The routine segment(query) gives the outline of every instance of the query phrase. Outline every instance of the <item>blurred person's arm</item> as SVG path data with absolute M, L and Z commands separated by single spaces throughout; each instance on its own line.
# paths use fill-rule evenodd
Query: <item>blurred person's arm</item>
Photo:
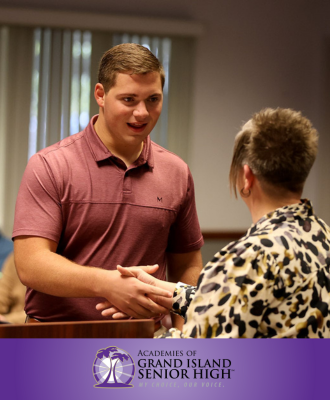
M 3 266 L 2 273 L 2 277 L 0 280 L 0 321 L 3 321 L 17 324 L 24 323 L 25 319 L 24 305 L 25 295 L 26 290 L 20 281 L 17 274 L 14 262 L 14 256 L 12 252 L 6 259 Z
M 2 315 L 0 313 L 0 321 L 5 322 L 7 322 L 13 324 L 22 324 L 25 322 L 26 316 L 25 311 L 23 310 L 20 311 L 10 312 L 8 314 Z
M 15 274 L 18 280 L 17 276 L 14 263 L 14 258 L 13 254 L 10 254 L 5 261 L 3 267 L 2 272 L 2 276 L 0 280 L 0 314 L 7 314 L 10 310 L 12 303 L 12 289 L 15 284 Z

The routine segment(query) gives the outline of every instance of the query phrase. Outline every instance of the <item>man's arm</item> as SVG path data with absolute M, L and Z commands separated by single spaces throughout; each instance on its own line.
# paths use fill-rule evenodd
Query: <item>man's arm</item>
M 124 268 L 119 266 L 117 267 L 120 273 L 125 276 L 133 276 L 142 282 L 154 286 L 167 290 L 172 293 L 172 298 L 167 298 L 156 296 L 151 296 L 155 303 L 163 305 L 168 310 L 172 310 L 173 297 L 178 283 L 171 283 L 181 280 L 194 286 L 199 278 L 202 267 L 202 259 L 200 250 L 189 252 L 190 253 L 168 254 L 168 264 L 173 268 L 178 268 L 173 272 L 168 270 L 168 278 L 169 282 L 160 280 L 155 278 L 151 275 L 157 270 L 158 266 L 157 265 L 145 267 L 142 271 L 140 267 L 132 267 Z M 117 306 L 108 301 L 100 303 L 95 307 L 105 316 L 113 316 L 115 320 L 125 318 L 128 316 L 119 311 Z M 184 321 L 182 317 L 172 313 L 172 323 L 175 328 L 180 329 L 182 328 Z
M 163 289 L 153 287 L 139 281 L 132 277 L 123 276 L 116 270 L 110 271 L 99 268 L 78 265 L 60 255 L 56 254 L 57 243 L 51 240 L 39 237 L 27 236 L 15 237 L 14 245 L 15 261 L 18 274 L 23 284 L 43 293 L 61 297 L 103 297 L 127 314 L 136 318 L 149 318 L 164 312 L 164 308 L 152 302 L 145 294 L 155 294 L 154 290 L 161 291 L 157 294 L 168 297 L 173 295 Z
M 198 278 L 203 267 L 201 252 L 200 249 L 192 252 L 176 254 L 178 253 L 167 253 L 167 277 L 169 282 L 178 282 L 180 281 L 194 286 L 197 284 Z M 171 313 L 172 323 L 174 327 L 181 330 L 184 323 L 184 319 L 179 316 Z

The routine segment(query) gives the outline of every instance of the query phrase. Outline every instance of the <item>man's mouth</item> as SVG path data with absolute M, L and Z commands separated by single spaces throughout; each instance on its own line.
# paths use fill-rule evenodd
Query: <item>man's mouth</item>
M 133 129 L 137 131 L 143 130 L 146 127 L 147 123 L 142 123 L 136 124 L 138 123 L 127 123 L 128 126 Z

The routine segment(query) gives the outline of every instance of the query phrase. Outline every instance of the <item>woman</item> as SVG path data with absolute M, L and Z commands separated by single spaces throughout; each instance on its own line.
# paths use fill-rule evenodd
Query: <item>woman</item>
M 186 318 L 182 333 L 171 328 L 167 336 L 178 337 L 208 338 L 221 337 L 235 338 L 284 337 L 330 337 L 330 317 L 329 313 L 330 299 L 330 228 L 314 215 L 312 204 L 307 200 L 300 200 L 305 182 L 316 156 L 318 135 L 311 123 L 298 112 L 288 109 L 266 109 L 254 115 L 236 136 L 230 175 L 230 184 L 236 196 L 237 190 L 251 213 L 253 224 L 244 237 L 236 242 L 231 243 L 215 255 L 214 259 L 205 266 L 199 278 L 197 288 L 180 283 L 176 284 L 161 282 L 136 268 L 119 268 L 123 275 L 133 274 L 141 280 L 174 291 L 172 301 L 157 299 L 161 304 Z M 102 313 L 115 312 L 110 309 Z M 120 313 L 113 317 L 121 317 Z

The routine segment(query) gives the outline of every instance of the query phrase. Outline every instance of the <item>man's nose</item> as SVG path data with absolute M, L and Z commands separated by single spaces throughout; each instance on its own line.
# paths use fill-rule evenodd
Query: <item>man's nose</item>
M 138 103 L 133 112 L 133 116 L 137 119 L 140 120 L 144 120 L 149 114 L 149 112 L 146 105 L 144 101 L 142 101 Z

